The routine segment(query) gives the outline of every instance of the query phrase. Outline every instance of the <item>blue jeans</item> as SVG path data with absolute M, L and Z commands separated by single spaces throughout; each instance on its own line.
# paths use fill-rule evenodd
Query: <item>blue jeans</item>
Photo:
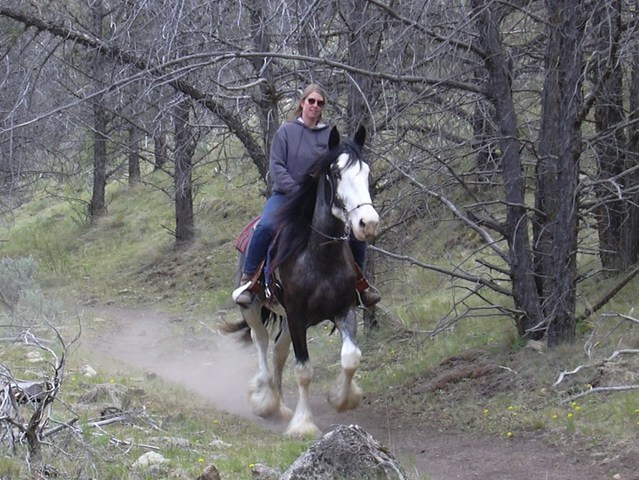
M 363 272 L 366 255 L 367 243 L 364 241 L 357 240 L 352 234 L 349 239 L 349 243 L 354 259 L 356 263 L 360 268 Z
M 265 203 L 261 217 L 256 227 L 247 250 L 244 266 L 244 274 L 253 275 L 257 270 L 262 260 L 266 258 L 267 253 L 276 228 L 275 213 L 284 202 L 285 198 L 284 194 L 274 193 Z M 351 235 L 349 243 L 355 262 L 363 271 L 367 245 L 365 241 L 358 240 Z
M 275 193 L 268 198 L 264 206 L 262 214 L 251 239 L 246 255 L 244 266 L 244 273 L 252 275 L 257 271 L 261 262 L 266 256 L 276 228 L 275 213 L 284 202 L 285 198 L 283 194 Z

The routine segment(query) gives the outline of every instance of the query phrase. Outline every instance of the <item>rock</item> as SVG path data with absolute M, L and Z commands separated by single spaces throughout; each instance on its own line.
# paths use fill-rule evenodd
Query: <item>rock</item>
M 81 369 L 82 374 L 86 377 L 93 377 L 97 376 L 97 372 L 89 365 L 84 365 Z
M 209 444 L 210 447 L 214 448 L 223 449 L 230 448 L 232 445 L 219 439 L 213 439 Z
M 164 447 L 175 448 L 181 448 L 186 449 L 190 447 L 190 442 L 187 438 L 175 437 L 164 436 L 160 437 L 153 437 L 149 438 L 149 442 L 155 444 L 160 444 Z
M 161 465 L 169 461 L 161 455 L 155 452 L 147 452 L 138 458 L 133 464 L 133 468 L 138 469 L 147 469 L 153 466 Z
M 219 473 L 215 465 L 212 464 L 207 467 L 206 468 L 203 472 L 196 480 L 221 480 L 220 474 Z
M 336 480 L 340 479 L 379 480 L 406 480 L 407 476 L 402 467 L 388 450 L 360 427 L 356 425 L 341 425 L 322 437 L 294 462 L 284 473 L 280 480 Z
M 280 476 L 280 472 L 272 467 L 258 463 L 251 466 L 252 479 L 257 480 L 278 480 Z
M 540 341 L 532 340 L 528 340 L 525 347 L 531 349 L 540 353 L 544 353 L 544 352 L 546 348 L 544 343 Z

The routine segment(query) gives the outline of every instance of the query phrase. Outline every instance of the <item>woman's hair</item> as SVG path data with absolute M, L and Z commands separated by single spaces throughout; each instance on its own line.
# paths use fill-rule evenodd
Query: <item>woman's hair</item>
M 320 94 L 325 102 L 327 101 L 327 96 L 325 90 L 319 85 L 315 83 L 311 83 L 303 90 L 295 108 L 289 117 L 289 120 L 293 121 L 297 119 L 302 113 L 302 104 L 311 93 L 316 93 Z M 321 111 L 318 119 L 321 120 Z

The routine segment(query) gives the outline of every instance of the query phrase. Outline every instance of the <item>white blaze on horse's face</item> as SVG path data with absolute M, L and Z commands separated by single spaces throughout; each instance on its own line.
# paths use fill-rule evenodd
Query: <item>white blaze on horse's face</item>
M 337 195 L 344 205 L 344 211 L 334 205 L 331 212 L 346 223 L 350 222 L 351 231 L 358 240 L 370 240 L 374 238 L 379 220 L 379 216 L 372 203 L 369 191 L 369 184 L 368 179 L 370 170 L 368 165 L 364 162 L 355 162 L 347 168 L 349 154 L 343 153 L 338 157 L 337 162 L 341 177 L 337 183 Z

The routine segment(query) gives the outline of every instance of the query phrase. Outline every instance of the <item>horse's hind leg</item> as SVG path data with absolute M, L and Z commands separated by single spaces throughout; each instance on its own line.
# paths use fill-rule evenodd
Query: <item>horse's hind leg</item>
M 261 307 L 255 304 L 248 308 L 242 309 L 242 313 L 246 321 L 251 328 L 251 336 L 254 344 L 257 350 L 258 362 L 258 371 L 249 384 L 249 400 L 254 413 L 261 417 L 270 417 L 280 412 L 280 395 L 275 391 L 267 360 L 269 339 L 269 333 L 262 321 L 260 313 Z
M 357 327 L 355 314 L 354 310 L 350 310 L 345 318 L 336 320 L 336 324 L 342 337 L 341 360 L 341 371 L 335 383 L 329 391 L 328 396 L 329 403 L 339 412 L 356 408 L 360 404 L 362 397 L 362 391 L 353 378 L 355 372 L 359 365 L 361 357 L 361 352 L 356 343 L 356 331 Z

